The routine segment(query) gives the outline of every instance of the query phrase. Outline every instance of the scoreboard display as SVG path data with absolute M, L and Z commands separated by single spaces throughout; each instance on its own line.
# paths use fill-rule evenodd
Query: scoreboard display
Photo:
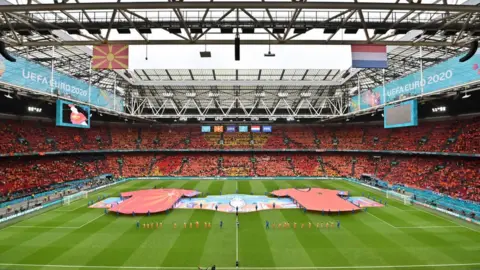
M 56 125 L 59 126 L 69 127 L 86 128 L 90 128 L 90 107 L 88 106 L 76 104 L 68 101 L 61 100 L 57 100 L 56 105 Z
M 412 100 L 404 102 L 394 105 L 385 106 L 384 111 L 384 128 L 393 128 L 414 126 L 418 126 L 418 105 L 417 100 Z

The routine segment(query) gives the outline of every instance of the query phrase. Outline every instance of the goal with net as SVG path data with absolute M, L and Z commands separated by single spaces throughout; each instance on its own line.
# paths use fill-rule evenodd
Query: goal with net
M 79 200 L 84 198 L 88 198 L 88 191 L 81 191 L 74 194 L 66 196 L 63 197 L 63 203 L 64 205 L 68 205 L 72 203 L 74 201 Z
M 393 199 L 391 198 L 403 201 L 404 205 L 411 205 L 412 203 L 412 195 L 406 194 L 402 194 L 391 190 L 387 190 L 389 191 L 386 191 L 386 198 Z

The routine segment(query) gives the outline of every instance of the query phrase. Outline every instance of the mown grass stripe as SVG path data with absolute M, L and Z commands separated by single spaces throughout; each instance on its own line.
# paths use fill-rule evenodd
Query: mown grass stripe
M 21 260 L 20 263 L 42 263 L 47 264 L 61 256 L 73 247 L 70 243 L 75 243 L 75 245 L 79 245 L 89 237 L 87 236 L 99 233 L 103 229 L 118 219 L 111 215 L 105 215 L 105 216 L 95 221 L 95 223 L 73 230 L 67 232 L 44 248 L 37 250 Z M 103 209 L 91 209 L 91 213 L 96 213 L 98 217 L 103 214 Z M 149 182 L 141 182 L 134 185 L 139 188 L 144 188 Z
M 198 264 L 201 265 L 213 265 L 215 264 L 221 266 L 223 262 L 225 266 L 229 265 L 233 265 L 235 258 L 235 246 L 234 231 L 230 225 L 229 229 L 220 229 L 217 225 L 221 221 L 225 220 L 231 221 L 227 223 L 233 224 L 233 217 L 231 214 L 219 212 L 212 212 L 207 221 L 213 226 L 206 231 L 206 238 L 203 242 L 203 247 Z M 223 189 L 225 181 L 212 181 L 207 190 L 207 193 L 218 195 Z M 223 258 L 220 260 L 216 259 L 218 258 Z M 217 234 L 222 233 L 222 236 Z
M 129 223 L 123 226 L 123 230 L 116 234 L 109 245 L 94 256 L 86 263 L 89 265 L 101 264 L 107 258 L 111 258 L 109 261 L 109 265 L 120 266 L 125 264 L 138 252 L 144 259 L 140 261 L 132 261 L 135 263 L 147 263 L 147 265 L 151 265 L 151 263 L 160 263 L 161 261 L 155 255 L 151 256 L 152 249 L 142 247 L 146 240 L 153 238 L 155 234 L 162 234 L 165 230 L 170 231 L 171 229 L 171 219 L 175 218 L 175 216 L 171 214 L 159 213 L 161 214 L 154 214 L 149 217 L 144 215 L 135 217 L 129 217 Z M 176 187 L 189 189 L 193 187 L 191 182 L 171 182 L 169 186 L 165 186 L 166 183 L 159 182 L 157 185 L 167 188 L 171 188 Z M 143 229 L 143 223 L 152 223 L 156 224 L 158 221 L 163 223 L 163 229 Z M 136 228 L 135 223 L 137 220 L 142 224 L 140 229 Z M 188 215 L 191 213 L 186 213 L 184 214 Z M 155 253 L 158 249 L 154 249 Z
M 259 228 L 265 231 L 270 248 L 272 251 L 272 255 L 276 265 L 283 266 L 313 266 L 314 264 L 300 242 L 298 241 L 294 231 L 288 229 L 277 229 L 272 225 L 275 223 L 277 228 L 279 222 L 285 222 L 284 217 L 280 211 L 276 210 L 266 210 L 258 212 L 262 220 L 261 224 L 258 224 Z M 257 187 L 261 194 L 270 189 L 276 189 L 279 187 L 273 185 L 266 187 L 263 182 L 252 182 L 251 185 Z M 268 220 L 271 224 L 270 229 L 266 229 L 265 224 Z M 293 261 L 292 258 L 296 258 Z
M 27 242 L 33 242 L 37 241 L 46 245 L 52 242 L 63 234 L 69 232 L 57 232 L 55 229 L 56 226 L 65 227 L 72 217 L 66 213 L 48 211 L 41 215 L 45 217 L 52 217 L 52 219 L 56 221 L 55 225 L 51 226 L 49 221 L 37 222 L 37 218 L 31 219 L 29 223 L 21 222 L 14 225 L 23 225 L 27 224 L 31 226 L 39 226 L 39 227 L 6 229 L 2 230 L 0 234 L 11 235 L 0 242 L 0 254 L 6 254 L 8 250 L 19 247 L 20 246 Z M 134 189 L 140 187 L 145 184 L 141 183 L 127 182 L 129 187 Z M 119 186 L 114 186 L 109 193 L 111 193 L 127 187 L 121 185 Z M 85 213 L 93 213 L 86 206 L 84 212 Z M 83 199 L 80 203 L 86 203 L 89 199 Z M 14 243 L 17 245 L 13 246 L 9 245 L 8 243 Z M 16 251 L 11 251 L 16 254 Z M 38 228 L 40 227 L 44 227 L 46 228 Z
M 117 247 L 124 246 L 114 242 L 120 238 L 124 238 L 121 240 L 126 242 L 130 235 L 134 235 L 138 234 L 131 229 L 136 228 L 135 224 L 138 219 L 143 224 L 145 216 L 139 216 L 135 217 L 127 216 L 121 216 L 117 217 L 115 213 L 110 213 L 107 218 L 113 218 L 117 219 L 109 226 L 95 234 L 91 235 L 86 239 L 64 254 L 55 259 L 54 263 L 70 262 L 70 263 L 74 262 L 91 264 L 110 257 L 119 256 L 120 260 L 126 258 L 122 255 L 125 251 L 123 248 L 113 254 L 116 255 L 110 256 L 103 252 L 110 252 Z M 143 182 L 142 186 L 139 186 L 138 189 L 149 189 L 153 187 L 151 183 Z M 157 188 L 167 187 L 173 182 L 162 182 L 159 186 L 157 183 Z M 113 260 L 112 259 L 113 265 L 119 265 L 119 259 Z M 86 253 L 82 257 L 77 254 L 81 254 Z M 102 242 L 99 241 L 99 236 L 101 236 Z M 163 219 L 158 217 L 157 221 Z
M 438 228 L 433 226 L 455 226 L 464 222 L 437 215 L 417 206 L 405 206 L 401 201 L 389 200 L 389 208 L 371 209 L 366 213 L 323 216 L 318 213 L 304 213 L 299 210 L 270 210 L 247 214 L 240 214 L 240 266 L 287 269 L 311 269 L 316 266 L 331 269 L 352 269 L 357 265 L 360 269 L 383 268 L 419 269 L 423 268 L 474 269 L 480 265 L 477 254 L 480 250 L 480 234 L 461 227 Z M 0 248 L 4 245 L 8 247 L 7 252 L 0 252 L 0 263 L 13 264 L 5 267 L 53 270 L 67 268 L 72 269 L 111 269 L 115 268 L 148 269 L 169 265 L 174 268 L 183 267 L 184 254 L 169 255 L 170 248 L 176 245 L 192 258 L 185 267 L 208 266 L 215 264 L 223 268 L 234 269 L 235 245 L 235 215 L 210 211 L 197 211 L 177 209 L 164 217 L 164 223 L 171 225 L 162 230 L 136 230 L 135 221 L 140 217 L 122 216 L 102 216 L 78 230 L 60 229 L 33 229 L 29 240 L 19 243 L 1 241 L 29 229 L 25 228 L 10 228 L 0 231 Z M 265 191 L 293 187 L 315 186 L 350 191 L 352 195 L 371 194 L 378 198 L 385 198 L 372 190 L 346 181 L 320 180 L 242 181 L 177 180 L 167 182 L 169 187 L 195 189 L 212 193 L 233 194 L 238 187 L 241 193 L 263 195 Z M 341 221 L 341 228 L 318 232 L 285 230 L 265 231 L 265 223 L 267 219 L 274 221 L 292 219 L 315 223 L 319 221 Z M 32 224 L 40 224 L 50 217 L 57 217 L 58 221 L 81 217 L 81 222 L 87 222 L 104 211 L 81 207 L 77 210 L 59 215 L 49 212 L 31 219 Z M 183 231 L 183 220 L 190 220 L 194 212 L 203 215 L 211 215 L 212 229 Z M 162 185 L 163 181 L 133 181 L 98 193 L 118 196 L 118 192 Z M 400 221 L 413 225 L 403 229 L 390 226 L 368 214 L 370 212 L 395 225 Z M 81 206 L 82 201 L 75 201 L 63 210 Z M 69 231 L 78 231 L 76 237 L 66 237 Z M 222 231 L 218 227 L 219 220 L 226 222 Z M 16 265 L 28 258 L 31 264 Z M 177 230 L 172 229 L 171 223 L 179 222 Z M 182 235 L 185 240 L 181 246 L 177 239 Z M 59 253 L 55 259 L 45 252 Z M 160 216 L 153 215 L 149 220 L 159 220 Z M 433 225 L 422 228 L 413 228 L 417 225 Z M 283 213 L 289 211 L 292 216 L 285 217 Z M 332 250 L 331 245 L 336 246 L 337 254 Z M 191 248 L 192 243 L 198 244 L 198 248 Z M 185 235 L 190 232 L 194 238 Z M 166 256 L 171 255 L 167 263 Z
M 239 214 L 238 218 L 240 225 L 238 229 L 239 237 L 238 250 L 239 248 L 239 260 L 242 266 L 274 266 L 276 265 L 273 257 L 270 245 L 269 245 L 265 231 L 261 229 L 263 225 L 259 212 L 252 213 L 247 213 Z M 238 184 L 239 193 L 248 194 L 254 192 L 251 187 L 249 182 L 245 181 L 239 181 Z M 254 191 L 257 195 L 262 191 Z
M 320 260 L 325 265 L 336 265 L 340 261 L 347 262 L 349 257 L 345 257 L 338 249 L 335 243 L 328 238 L 325 234 L 330 232 L 328 231 L 315 230 L 316 221 L 311 220 L 309 216 L 314 214 L 308 213 L 308 214 L 299 209 L 293 209 L 291 210 L 281 210 L 282 215 L 284 216 L 284 220 L 288 220 L 297 223 L 297 228 L 293 230 L 299 243 L 300 243 L 312 262 L 317 266 Z M 303 188 L 308 186 L 302 185 L 298 185 L 298 183 L 294 181 L 290 181 L 285 184 L 288 184 L 290 188 Z M 308 223 L 310 222 L 314 228 L 308 229 Z M 301 228 L 302 224 L 306 225 L 303 229 Z
M 422 229 L 420 233 L 415 230 L 411 230 L 398 228 L 395 230 L 399 230 L 402 232 L 392 232 L 396 237 L 398 243 L 402 243 L 413 248 L 417 244 L 418 246 L 433 245 L 436 247 L 432 247 L 435 251 L 431 253 L 424 251 L 422 252 L 422 256 L 432 259 L 441 254 L 442 262 L 451 263 L 463 261 L 452 258 L 450 254 L 464 254 L 466 253 L 451 252 L 451 250 L 442 250 L 442 247 L 448 247 L 452 246 L 452 242 L 446 241 L 441 237 L 442 234 L 438 230 L 434 231 L 428 230 L 428 228 Z M 368 211 L 377 217 L 397 227 L 402 226 L 410 227 L 417 226 L 421 226 L 425 225 L 425 222 L 417 222 L 424 217 L 420 212 L 416 219 L 411 220 L 411 214 L 416 212 L 409 212 L 403 213 L 401 220 L 398 215 L 394 215 L 393 212 L 398 213 L 398 211 L 392 211 L 386 207 L 387 208 L 375 209 L 371 209 Z M 427 224 L 442 226 L 446 224 L 443 222 L 439 223 L 435 223 L 430 220 Z M 364 187 L 355 187 L 356 193 Z M 471 254 L 467 254 L 466 257 L 471 256 Z
M 179 229 L 182 230 L 178 238 L 168 252 L 162 264 L 166 266 L 172 266 L 179 265 L 178 258 L 181 257 L 183 259 L 181 264 L 185 266 L 194 266 L 199 264 L 202 256 L 205 242 L 208 236 L 208 232 L 204 232 L 209 228 L 205 228 L 205 223 L 212 223 L 215 212 L 211 211 L 198 210 L 194 210 L 189 220 L 178 221 Z M 185 221 L 189 225 L 190 222 L 194 223 L 199 222 L 199 228 L 187 229 L 183 229 L 183 224 Z M 213 183 L 210 181 L 202 183 L 205 185 L 199 190 L 205 193 L 209 190 L 209 186 Z
M 337 250 L 354 265 L 358 261 L 362 261 L 366 263 L 377 264 L 380 262 L 386 263 L 381 256 L 377 254 L 371 249 L 364 245 L 364 243 L 357 237 L 358 231 L 355 225 L 357 222 L 352 222 L 350 213 L 341 214 L 340 216 L 334 214 L 330 215 L 322 215 L 318 213 L 307 212 L 307 215 L 313 224 L 321 223 L 326 221 L 330 222 L 334 222 L 335 226 L 338 219 L 341 223 L 340 229 L 334 228 L 333 230 L 322 228 L 321 231 L 325 237 L 329 239 L 331 243 L 337 246 Z M 337 189 L 331 181 L 311 181 L 309 186 L 322 188 Z M 289 182 L 293 187 L 295 183 Z M 308 185 L 307 181 L 304 185 Z

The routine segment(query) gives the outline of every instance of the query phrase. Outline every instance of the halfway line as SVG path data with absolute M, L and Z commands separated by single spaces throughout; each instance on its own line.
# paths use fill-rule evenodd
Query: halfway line
M 480 266 L 480 262 L 476 263 L 452 264 L 441 264 L 419 265 L 388 265 L 384 266 L 380 265 L 360 266 L 330 266 L 308 267 L 238 267 L 240 268 L 232 267 L 217 267 L 217 269 L 233 270 L 234 269 L 246 269 L 253 270 L 257 269 L 274 270 L 274 269 L 285 270 L 306 269 L 304 270 L 313 269 L 377 269 L 400 268 L 419 268 L 442 267 L 467 266 Z M 80 265 L 53 265 L 31 264 L 0 263 L 0 266 L 15 266 L 30 267 L 63 268 L 76 268 L 99 269 L 198 269 L 198 267 L 172 267 L 150 266 L 102 266 Z

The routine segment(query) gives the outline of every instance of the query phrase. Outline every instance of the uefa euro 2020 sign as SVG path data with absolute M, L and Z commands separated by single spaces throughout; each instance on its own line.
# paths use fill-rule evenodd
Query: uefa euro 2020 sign
M 113 93 L 106 91 L 94 86 L 91 86 L 86 82 L 57 71 L 53 71 L 53 81 L 52 78 L 52 70 L 49 68 L 31 61 L 15 54 L 16 62 L 9 62 L 0 57 L 0 84 L 3 83 L 22 88 L 41 92 L 54 94 L 60 97 L 68 98 L 74 100 L 87 103 L 90 101 L 90 104 L 112 110 L 124 112 L 124 98 L 117 96 L 115 98 Z
M 480 80 L 480 49 L 471 59 L 464 62 L 459 62 L 459 59 L 463 57 L 463 54 L 452 58 L 432 66 L 425 68 L 422 73 L 419 71 L 393 81 L 388 82 L 373 89 L 363 92 L 359 99 L 358 95 L 351 98 L 350 111 L 356 111 L 370 108 L 394 101 L 399 101 L 404 99 L 422 94 L 429 93 L 458 86 L 469 84 Z

